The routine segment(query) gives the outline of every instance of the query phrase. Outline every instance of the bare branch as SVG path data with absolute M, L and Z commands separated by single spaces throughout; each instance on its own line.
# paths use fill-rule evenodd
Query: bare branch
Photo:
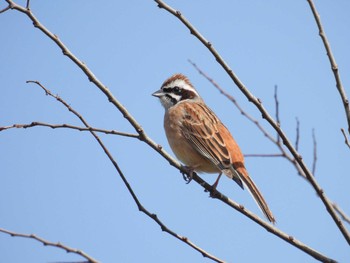
M 312 132 L 313 144 L 313 159 L 312 172 L 314 176 L 316 171 L 317 155 L 317 143 L 316 138 L 315 131 L 313 128 Z
M 67 108 L 71 112 L 80 119 L 80 120 L 85 126 L 96 140 L 107 156 L 114 166 L 133 199 L 137 206 L 139 210 L 145 214 L 152 219 L 161 227 L 162 231 L 166 232 L 171 235 L 188 245 L 199 252 L 204 256 L 216 262 L 224 262 L 224 261 L 212 255 L 198 246 L 192 242 L 186 237 L 180 235 L 170 229 L 158 218 L 156 214 L 149 212 L 141 203 L 137 197 L 125 176 L 118 164 L 102 141 L 98 136 L 91 128 L 87 122 L 81 114 L 80 114 L 74 109 L 66 102 L 60 97 L 56 95 L 54 95 L 39 82 L 37 81 L 27 81 L 27 83 L 32 83 L 36 84 L 42 88 L 48 96 L 53 97 Z
M 343 220 L 349 224 L 350 224 L 350 218 L 349 216 L 345 214 L 345 212 L 341 210 L 337 204 L 334 203 L 332 204 L 334 208 L 339 214 L 342 218 Z
M 8 126 L 4 126 L 0 127 L 0 131 L 16 128 L 22 128 L 24 129 L 39 126 L 48 127 L 54 129 L 65 128 L 82 131 L 92 131 L 106 134 L 117 135 L 127 137 L 135 138 L 139 139 L 139 135 L 137 134 L 126 133 L 113 130 L 108 130 L 97 128 L 90 127 L 90 128 L 83 127 L 71 125 L 69 124 L 52 124 L 41 122 L 31 122 L 33 123 L 25 124 L 15 124 Z
M 236 85 L 247 98 L 252 103 L 255 105 L 262 115 L 262 118 L 266 120 L 276 131 L 280 136 L 283 143 L 288 149 L 293 156 L 308 180 L 322 201 L 326 209 L 330 215 L 345 239 L 350 246 L 350 234 L 346 228 L 345 228 L 324 191 L 320 186 L 305 163 L 300 153 L 296 151 L 292 144 L 284 132 L 279 126 L 277 122 L 270 115 L 263 105 L 260 99 L 255 97 L 244 85 L 214 47 L 211 42 L 205 39 L 195 27 L 182 15 L 180 11 L 174 9 L 161 0 L 155 0 L 159 7 L 167 11 L 181 21 L 181 23 L 189 29 L 191 34 L 195 36 L 208 50 L 215 58 Z
M 5 12 L 11 8 L 9 4 L 8 6 L 1 10 L 0 9 L 0 14 L 4 12 Z
M 350 148 L 350 144 L 348 140 L 347 136 L 344 129 L 342 128 L 341 127 L 341 131 L 343 135 L 345 140 L 345 144 Z
M 275 85 L 274 90 L 275 109 L 276 121 L 277 124 L 280 128 L 281 121 L 280 123 L 279 110 L 279 104 L 277 92 L 278 91 L 278 87 L 279 86 Z M 277 138 L 276 140 L 279 145 L 280 143 L 280 139 L 281 139 L 278 133 L 277 134 Z
M 88 262 L 93 263 L 99 263 L 99 261 L 98 261 L 81 250 L 72 248 L 65 245 L 59 242 L 55 243 L 44 239 L 36 235 L 32 234 L 26 234 L 13 232 L 2 228 L 0 228 L 0 232 L 7 234 L 13 237 L 19 237 L 31 239 L 35 240 L 41 243 L 45 246 L 50 246 L 65 250 L 67 253 L 71 253 L 76 254 L 88 260 Z
M 307 0 L 307 3 L 308 2 L 316 22 L 318 27 L 319 33 L 320 36 L 322 40 L 328 56 L 332 71 L 334 75 L 336 83 L 336 86 L 341 97 L 346 115 L 348 124 L 348 132 L 350 135 L 350 108 L 349 101 L 344 88 L 343 87 L 341 80 L 337 63 L 333 54 L 328 40 L 325 32 L 322 25 L 320 17 L 314 4 L 312 0 Z
M 277 153 L 275 154 L 244 154 L 244 157 L 286 157 L 282 154 Z
M 295 148 L 298 152 L 299 145 L 300 135 L 300 123 L 298 118 L 296 118 L 296 137 L 295 144 Z

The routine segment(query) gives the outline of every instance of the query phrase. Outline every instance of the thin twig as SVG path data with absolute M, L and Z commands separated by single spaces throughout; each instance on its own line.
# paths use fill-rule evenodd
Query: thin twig
M 278 153 L 274 154 L 244 154 L 244 157 L 286 157 L 282 154 Z
M 299 148 L 300 132 L 300 123 L 298 118 L 296 118 L 296 137 L 295 144 L 295 148 L 298 152 Z
M 276 122 L 279 127 L 280 127 L 281 123 L 280 121 L 279 110 L 279 104 L 277 92 L 278 91 L 278 87 L 279 86 L 275 85 L 274 90 L 274 94 L 275 108 Z M 277 138 L 276 140 L 279 145 L 281 140 L 281 139 L 278 133 L 277 134 Z
M 83 117 L 81 114 L 80 114 L 70 105 L 57 95 L 53 95 L 50 91 L 39 82 L 37 81 L 27 81 L 27 83 L 33 83 L 39 86 L 45 91 L 46 95 L 50 96 L 54 98 L 62 104 L 80 120 L 85 126 L 96 140 L 107 156 L 114 166 L 133 199 L 137 206 L 139 210 L 148 216 L 152 219 L 161 227 L 162 231 L 164 231 L 187 244 L 188 245 L 199 252 L 205 257 L 211 259 L 216 262 L 224 262 L 224 261 L 212 255 L 198 246 L 192 242 L 186 237 L 180 235 L 170 229 L 158 218 L 156 214 L 149 212 L 141 203 L 136 195 L 118 164 L 113 157 L 107 148 L 97 134 L 91 128 L 91 127 Z
M 32 234 L 26 234 L 13 232 L 2 228 L 0 228 L 0 232 L 7 234 L 13 237 L 19 237 L 31 239 L 35 240 L 41 243 L 45 246 L 50 246 L 65 250 L 67 253 L 71 253 L 76 254 L 88 260 L 88 262 L 93 263 L 98 263 L 99 261 L 90 256 L 81 250 L 72 248 L 65 245 L 59 242 L 55 243 L 44 239 L 36 235 Z
M 0 9 L 0 14 L 4 12 L 5 12 L 11 8 L 9 4 L 8 6 L 1 10 Z
M 304 174 L 320 198 L 325 207 L 345 239 L 350 246 L 350 234 L 343 224 L 336 212 L 332 206 L 330 201 L 323 190 L 318 183 L 305 163 L 300 153 L 296 151 L 292 144 L 284 132 L 264 107 L 260 99 L 256 98 L 245 86 L 225 61 L 214 47 L 211 42 L 204 38 L 198 30 L 182 15 L 180 11 L 176 10 L 162 1 L 160 0 L 154 0 L 158 5 L 158 6 L 176 17 L 185 26 L 189 29 L 191 34 L 195 36 L 208 50 L 227 73 L 236 85 L 247 98 L 252 103 L 255 105 L 262 115 L 262 118 L 266 120 L 275 130 L 279 135 L 283 143 L 294 157 Z
M 134 138 L 139 138 L 139 134 L 126 133 L 113 130 L 108 130 L 97 128 L 91 127 L 89 128 L 83 127 L 67 124 L 52 124 L 41 122 L 32 122 L 28 124 L 15 124 L 8 126 L 4 126 L 0 127 L 0 132 L 6 130 L 16 128 L 25 128 L 23 129 L 39 126 L 48 127 L 53 129 L 66 128 L 81 131 L 92 131 L 107 134 L 115 135 Z
M 342 128 L 341 127 L 341 131 L 343 135 L 345 140 L 345 144 L 350 148 L 350 144 L 344 129 Z
M 312 173 L 315 177 L 316 168 L 317 158 L 317 142 L 316 138 L 315 131 L 316 130 L 312 129 L 313 146 L 313 160 L 312 169 Z
M 336 86 L 341 97 L 347 119 L 348 125 L 348 132 L 350 135 L 350 108 L 349 101 L 342 83 L 337 63 L 331 49 L 330 44 L 328 40 L 325 32 L 322 25 L 320 15 L 319 15 L 315 6 L 312 0 L 307 0 L 307 2 L 308 2 L 316 22 L 319 32 L 319 34 L 322 40 L 328 56 L 332 71 L 334 75 L 336 83 Z
M 334 208 L 339 214 L 342 218 L 343 220 L 349 224 L 350 224 L 350 218 L 349 216 L 345 214 L 345 212 L 341 210 L 337 204 L 334 203 L 332 204 Z

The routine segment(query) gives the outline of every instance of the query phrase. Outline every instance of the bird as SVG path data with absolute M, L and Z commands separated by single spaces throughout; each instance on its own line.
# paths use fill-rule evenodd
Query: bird
M 151 95 L 159 99 L 165 110 L 164 121 L 164 128 L 169 145 L 176 156 L 185 166 L 191 173 L 195 171 L 199 173 L 219 173 L 218 177 L 212 187 L 216 189 L 222 173 L 234 181 L 243 189 L 246 187 L 267 219 L 274 224 L 275 219 L 263 196 L 249 175 L 244 164 L 244 157 L 238 145 L 229 131 L 212 110 L 206 104 L 197 91 L 186 76 L 182 74 L 174 74 L 163 82 L 162 87 Z

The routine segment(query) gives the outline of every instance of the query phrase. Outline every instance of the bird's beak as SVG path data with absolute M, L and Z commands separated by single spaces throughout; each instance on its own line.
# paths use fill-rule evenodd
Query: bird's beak
M 152 92 L 152 96 L 159 97 L 157 98 L 164 96 L 164 93 L 161 89 L 157 91 L 153 93 Z

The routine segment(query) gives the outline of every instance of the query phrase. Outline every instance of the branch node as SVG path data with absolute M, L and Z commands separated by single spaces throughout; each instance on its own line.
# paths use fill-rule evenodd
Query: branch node
M 321 189 L 319 189 L 318 194 L 320 197 L 324 195 L 324 191 L 321 187 Z

